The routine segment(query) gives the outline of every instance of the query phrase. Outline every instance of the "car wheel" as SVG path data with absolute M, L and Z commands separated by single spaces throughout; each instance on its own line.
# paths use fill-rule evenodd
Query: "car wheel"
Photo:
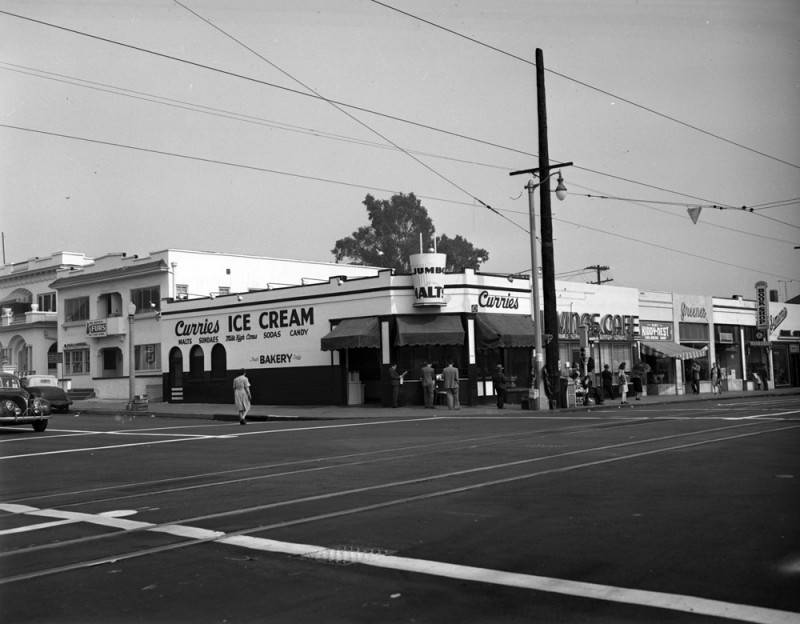
M 46 419 L 42 419 L 44 420 L 39 420 L 32 423 L 33 429 L 37 432 L 42 432 L 46 430 L 48 424 L 48 420 Z

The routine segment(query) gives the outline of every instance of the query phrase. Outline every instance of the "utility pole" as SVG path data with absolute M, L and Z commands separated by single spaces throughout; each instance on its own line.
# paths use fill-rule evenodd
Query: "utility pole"
M 595 281 L 587 282 L 587 283 L 600 285 L 600 284 L 609 282 L 613 281 L 613 278 L 601 279 L 601 272 L 607 271 L 611 268 L 607 266 L 595 265 L 585 267 L 586 270 L 592 270 L 596 271 L 597 275 L 597 280 Z
M 542 274 L 544 318 L 544 331 L 552 337 L 546 346 L 546 357 L 547 369 L 551 379 L 552 393 L 557 405 L 561 406 L 560 376 L 559 323 L 556 303 L 553 236 L 550 188 L 548 172 L 550 167 L 547 127 L 547 120 L 544 75 L 543 51 L 538 47 L 535 52 L 537 95 L 539 162 L 539 169 L 541 173 L 540 198 L 540 206 L 542 258 Z M 536 371 L 538 376 L 542 371 Z
M 551 380 L 552 397 L 557 405 L 561 408 L 560 373 L 559 338 L 559 321 L 556 302 L 552 218 L 549 179 L 554 170 L 573 165 L 572 161 L 550 165 L 547 131 L 546 103 L 545 98 L 543 53 L 541 49 L 536 48 L 536 70 L 539 158 L 537 168 L 511 172 L 509 175 L 529 174 L 539 177 L 540 197 L 541 206 L 540 217 L 541 259 L 544 315 L 543 330 L 538 326 L 538 310 L 532 309 L 532 317 L 537 324 L 535 332 L 547 334 L 550 338 L 545 349 L 547 370 Z M 529 207 L 531 222 L 531 247 L 536 246 L 534 214 L 531 198 L 532 189 L 529 184 Z M 532 250 L 532 289 L 537 288 L 536 277 L 537 271 L 535 250 Z M 559 173 L 559 183 L 556 189 L 557 198 L 563 199 L 567 193 Z M 540 367 L 539 354 L 542 350 L 538 344 L 535 366 Z M 539 379 L 542 373 L 542 369 L 534 371 L 535 379 Z

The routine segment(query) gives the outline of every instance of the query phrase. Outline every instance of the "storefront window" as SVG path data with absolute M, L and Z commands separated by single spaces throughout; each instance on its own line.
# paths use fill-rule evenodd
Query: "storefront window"
M 153 344 L 139 345 L 135 345 L 135 369 L 144 371 L 161 370 L 160 355 L 160 346 L 157 342 Z
M 666 357 L 660 357 L 653 355 L 642 355 L 642 361 L 651 367 L 648 374 L 646 383 L 655 384 L 670 384 L 675 383 L 675 359 Z
M 740 327 L 736 325 L 717 325 L 715 328 L 715 355 L 717 362 L 722 370 L 723 377 L 727 378 L 732 374 L 740 379 L 742 367 L 740 336 Z
M 788 345 L 773 345 L 773 366 L 776 386 L 786 386 L 790 385 L 789 370 L 789 360 Z
M 462 360 L 462 348 L 457 346 L 424 345 L 409 347 L 399 347 L 396 354 L 399 371 L 408 371 L 405 380 L 420 379 L 422 366 L 427 361 L 433 365 L 436 373 L 440 373 L 447 365 L 449 360 L 452 359 L 462 378 L 467 376 L 467 366 Z

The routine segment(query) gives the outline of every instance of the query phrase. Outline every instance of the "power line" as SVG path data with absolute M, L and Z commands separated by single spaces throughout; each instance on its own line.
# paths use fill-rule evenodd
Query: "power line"
M 269 173 L 349 187 L 392 193 L 398 193 L 402 191 L 326 178 L 237 163 L 161 150 L 154 149 L 54 132 L 2 123 L 0 127 L 31 133 L 124 149 L 200 162 L 227 166 L 265 173 Z M 715 258 L 702 256 L 649 242 L 593 227 L 589 228 L 584 224 L 577 223 L 567 220 L 553 217 L 554 220 L 581 228 L 590 229 L 599 233 L 666 250 L 672 253 L 676 253 L 716 263 L 750 271 L 757 271 L 753 267 L 738 265 L 722 261 Z M 467 202 L 431 196 L 417 195 L 424 199 L 474 207 L 474 205 Z M 784 279 L 792 279 L 790 277 L 766 271 L 760 271 L 761 273 Z
M 212 107 L 184 100 L 175 99 L 151 93 L 129 89 L 111 84 L 89 80 L 36 68 L 0 61 L 0 70 L 8 71 L 55 82 L 175 108 L 266 127 L 274 129 L 308 135 L 330 140 L 386 150 L 396 150 L 393 146 L 351 136 L 334 133 L 311 127 L 300 126 L 234 111 Z M 428 157 L 503 171 L 507 171 L 512 167 L 461 158 L 419 150 L 407 150 L 413 153 Z
M 673 247 L 669 247 L 646 241 L 639 238 L 628 236 L 594 227 L 590 227 L 580 223 L 576 223 L 568 220 L 553 217 L 553 220 L 578 227 L 591 230 L 595 232 L 622 239 L 652 248 L 656 248 L 706 261 L 708 261 L 727 266 L 752 272 L 759 273 L 785 279 L 791 279 L 790 277 L 766 271 L 762 271 L 750 266 L 739 265 L 723 261 L 713 257 L 702 256 L 694 253 L 678 250 Z
M 583 196 L 592 199 L 614 200 L 641 204 L 643 202 L 658 204 L 674 205 L 688 207 L 708 208 L 722 210 L 737 210 L 737 208 L 729 206 L 723 206 L 715 204 L 688 204 L 676 202 L 671 202 L 635 199 L 611 196 L 584 194 Z M 741 206 L 738 210 L 740 210 L 755 214 L 757 216 L 790 227 L 800 229 L 800 225 L 790 223 L 756 212 L 753 207 Z
M 267 127 L 288 132 L 304 134 L 320 138 L 387 150 L 395 150 L 393 146 L 344 135 L 332 133 L 315 128 L 294 125 L 234 111 L 212 107 L 184 100 L 180 100 L 146 92 L 129 89 L 119 86 L 22 65 L 0 61 L 0 69 L 25 75 L 147 102 L 218 117 Z M 673 205 L 685 207 L 691 205 L 684 202 L 674 202 L 650 200 L 639 200 L 601 195 L 570 193 L 570 195 L 628 201 L 672 217 L 682 219 L 686 217 L 645 204 Z M 415 154 L 448 161 L 494 169 L 508 171 L 511 167 L 418 150 L 408 150 Z M 703 222 L 706 226 L 714 227 L 745 235 L 791 244 L 795 242 L 713 223 Z M 752 205 L 756 211 L 796 203 L 800 198 L 791 199 Z M 503 212 L 528 215 L 526 212 L 504 209 Z M 571 185 L 600 193 L 598 191 L 573 182 Z M 439 198 L 433 198 L 439 201 L 450 201 Z M 463 205 L 474 205 L 463 201 Z
M 6 15 L 41 25 L 136 51 L 210 71 L 217 72 L 230 77 L 239 78 L 247 81 L 285 91 L 300 96 L 326 101 L 342 107 L 373 115 L 462 139 L 536 158 L 536 154 L 523 150 L 506 146 L 490 141 L 473 137 L 404 118 L 336 100 L 327 99 L 295 89 L 216 67 L 207 65 L 172 55 L 152 50 L 93 34 L 6 11 L 0 9 L 0 14 Z M 710 203 L 714 202 L 705 198 L 699 197 L 589 168 L 575 165 L 574 168 L 599 175 L 641 186 Z
M 399 145 L 388 137 L 324 96 L 289 72 L 271 61 L 237 38 L 227 32 L 208 19 L 193 10 L 178 0 L 172 0 L 178 5 L 222 34 L 247 50 L 283 74 L 332 106 L 337 110 L 386 142 L 402 152 L 424 168 L 500 217 L 509 220 L 514 226 L 519 227 L 521 226 L 501 213 L 449 177 L 443 174 Z
M 543 70 L 557 76 L 618 100 L 645 111 L 695 131 L 756 154 L 800 170 L 800 165 L 785 160 L 737 142 L 664 113 L 583 81 L 550 69 Z M 374 3 L 407 16 L 491 50 L 502 54 L 530 65 L 535 66 L 534 62 L 491 45 L 477 39 L 418 16 L 378 0 L 370 0 Z

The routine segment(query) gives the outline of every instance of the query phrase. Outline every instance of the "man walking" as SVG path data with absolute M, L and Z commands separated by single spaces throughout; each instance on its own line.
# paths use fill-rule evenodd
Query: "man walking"
M 497 399 L 497 409 L 503 409 L 506 399 L 507 379 L 503 371 L 503 367 L 501 364 L 497 364 L 494 374 L 492 376 L 493 385 Z
M 435 374 L 434 369 L 429 362 L 425 362 L 421 370 L 422 378 L 422 386 L 425 408 L 434 409 L 435 378 Z
M 458 379 L 459 373 L 452 360 L 450 360 L 447 367 L 443 371 L 444 387 L 447 394 L 448 409 L 453 410 L 453 409 L 460 410 Z

